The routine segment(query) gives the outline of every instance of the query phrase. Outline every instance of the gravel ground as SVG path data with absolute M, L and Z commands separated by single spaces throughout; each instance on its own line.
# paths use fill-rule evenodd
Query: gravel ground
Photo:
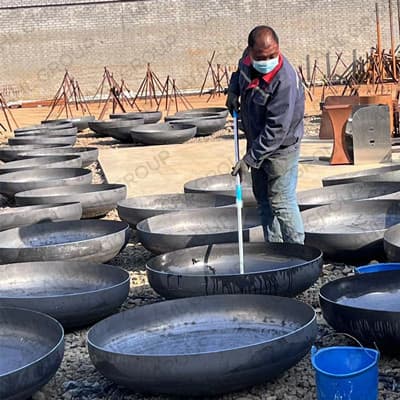
M 44 387 L 33 396 L 33 400 L 62 399 L 123 399 L 128 400 L 151 399 L 166 399 L 168 397 L 148 396 L 132 393 L 127 390 L 112 383 L 97 372 L 90 361 L 86 345 L 87 328 L 66 333 L 65 340 L 65 354 L 62 364 L 54 378 Z M 311 365 L 309 354 L 302 361 L 273 381 L 262 385 L 238 392 L 213 398 L 224 400 L 234 400 L 253 399 L 276 400 L 316 399 L 314 375 Z M 122 306 L 123 310 L 164 300 L 149 287 L 145 271 L 145 263 L 153 256 L 138 242 L 135 232 L 132 232 L 131 238 L 126 248 L 114 259 L 110 263 L 125 268 L 131 274 L 131 289 L 128 298 Z M 333 332 L 322 318 L 318 300 L 318 292 L 321 285 L 328 281 L 352 274 L 351 266 L 335 264 L 328 264 L 324 266 L 323 274 L 315 285 L 302 294 L 298 298 L 314 307 L 317 311 L 319 327 L 319 338 Z M 396 400 L 400 398 L 400 361 L 383 357 L 380 362 L 380 399 Z M 120 146 L 117 141 L 95 137 L 91 134 L 85 133 L 80 135 L 77 145 L 95 145 L 99 147 Z M 313 137 L 318 135 L 319 120 L 313 117 L 306 119 L 307 136 Z M 211 137 L 191 139 L 194 141 L 218 140 L 232 134 L 232 129 L 229 127 Z M 94 176 L 94 183 L 104 182 L 104 176 L 98 162 L 91 165 Z M 330 337 L 324 339 L 324 346 L 349 343 L 341 337 Z M 119 218 L 116 211 L 112 211 L 105 218 L 114 220 Z

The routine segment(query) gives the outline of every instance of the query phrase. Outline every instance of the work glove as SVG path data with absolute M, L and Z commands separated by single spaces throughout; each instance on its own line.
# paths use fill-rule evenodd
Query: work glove
M 232 169 L 231 175 L 233 176 L 237 176 L 239 174 L 241 182 L 243 178 L 249 171 L 249 165 L 243 160 L 245 159 L 242 159 L 238 161 Z
M 230 91 L 228 91 L 227 95 L 226 106 L 228 109 L 232 117 L 235 110 L 238 114 L 239 113 L 240 107 L 239 96 L 236 94 Z

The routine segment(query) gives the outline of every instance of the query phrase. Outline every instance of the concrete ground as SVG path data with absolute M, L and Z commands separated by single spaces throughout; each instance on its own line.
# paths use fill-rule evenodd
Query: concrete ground
M 108 183 L 123 183 L 127 185 L 129 197 L 155 194 L 183 192 L 184 183 L 190 180 L 204 176 L 227 173 L 231 170 L 234 160 L 233 135 L 226 139 L 214 141 L 174 145 L 119 148 L 101 148 L 99 159 Z M 332 166 L 325 162 L 317 160 L 320 156 L 325 157 L 330 155 L 333 143 L 305 138 L 301 147 L 301 157 L 305 158 L 300 164 L 298 189 L 303 190 L 322 186 L 321 179 L 328 176 L 364 169 L 382 166 L 382 164 Z M 245 140 L 240 140 L 240 146 L 243 153 L 245 149 Z
M 110 145 L 106 142 L 102 143 L 86 133 L 80 136 L 78 146 L 99 146 L 99 159 L 107 181 L 111 183 L 126 183 L 128 190 L 128 197 L 156 194 L 182 192 L 184 183 L 189 180 L 205 176 L 226 173 L 230 172 L 234 159 L 233 137 L 232 131 L 228 129 L 228 133 L 223 135 L 216 140 L 194 141 L 185 144 L 161 146 L 145 146 L 141 147 Z M 321 186 L 321 178 L 328 176 L 363 169 L 375 167 L 381 165 L 331 166 L 326 162 L 319 161 L 318 156 L 326 157 L 330 155 L 333 143 L 318 140 L 316 134 L 319 125 L 317 120 L 313 125 L 312 135 L 306 125 L 306 138 L 302 141 L 301 157 L 312 159 L 300 163 L 298 189 L 302 190 Z M 40 123 L 49 114 L 49 107 L 24 108 L 12 110 L 14 116 L 19 126 L 23 126 Z M 190 97 L 190 101 L 193 107 L 211 107 L 224 105 L 225 96 L 216 96 L 209 101 L 207 95 L 201 97 L 195 96 Z M 97 118 L 104 105 L 90 103 L 90 110 Z M 154 103 L 139 101 L 139 105 L 142 110 L 154 109 Z M 4 144 L 13 133 L 0 131 L 0 144 Z M 240 140 L 240 146 L 243 153 L 245 147 L 245 140 Z M 172 103 L 169 114 L 173 114 L 176 110 Z M 0 121 L 5 125 L 4 117 L 0 115 Z M 183 109 L 182 104 L 178 103 L 179 110 Z M 105 116 L 112 112 L 111 106 Z M 52 118 L 57 116 L 53 113 Z

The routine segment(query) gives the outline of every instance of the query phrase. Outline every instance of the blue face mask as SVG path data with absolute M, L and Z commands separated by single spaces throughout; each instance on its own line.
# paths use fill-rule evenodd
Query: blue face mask
M 276 57 L 276 58 L 265 60 L 260 61 L 252 60 L 252 65 L 256 71 L 260 72 L 262 74 L 266 74 L 270 72 L 278 65 L 279 61 L 279 57 Z

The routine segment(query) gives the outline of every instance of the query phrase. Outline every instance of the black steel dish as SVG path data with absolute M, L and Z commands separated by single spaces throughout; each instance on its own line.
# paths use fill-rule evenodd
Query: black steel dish
M 29 309 L 47 314 L 58 320 L 64 327 L 69 329 L 88 325 L 109 315 L 118 309 L 128 296 L 130 284 L 129 273 L 119 267 L 103 264 L 93 264 L 85 262 L 59 261 L 46 262 L 15 263 L 0 266 L 0 307 L 15 307 Z
M 54 204 L 46 204 L 22 207 L 13 207 L 0 209 L 0 231 L 6 230 L 14 228 L 41 222 L 75 220 L 79 220 L 82 215 L 82 208 L 80 203 L 72 203 Z
M 96 324 L 88 333 L 88 349 L 93 364 L 107 378 L 136 392 L 187 396 L 205 396 L 234 391 L 270 380 L 294 365 L 308 353 L 317 333 L 316 314 L 311 307 L 294 299 L 272 296 L 246 295 L 221 295 L 172 300 L 135 308 L 108 318 Z
M 337 261 L 350 262 L 356 265 L 361 265 L 367 261 L 383 258 L 383 241 L 384 233 L 393 225 L 400 223 L 400 200 L 365 200 L 354 202 L 341 202 L 310 209 L 302 212 L 305 231 L 305 244 L 316 247 L 322 250 L 326 258 Z
M 396 175 L 399 175 L 400 180 L 400 165 L 393 164 L 391 165 L 378 168 L 369 169 L 347 173 L 332 176 L 322 179 L 323 186 L 328 186 L 342 184 L 350 183 L 360 181 L 372 181 L 376 182 L 383 181 L 382 176 L 384 174 L 399 171 Z
M 130 198 L 118 202 L 118 212 L 120 219 L 129 223 L 132 227 L 136 227 L 139 222 L 143 220 L 154 216 L 178 211 L 189 210 L 211 207 L 220 207 L 233 206 L 235 203 L 235 197 L 202 193 L 176 193 L 174 194 L 153 195 L 147 196 Z
M 317 280 L 322 270 L 322 254 L 320 250 L 306 246 L 287 243 L 244 243 L 244 274 L 240 274 L 238 248 L 237 242 L 184 249 L 158 256 L 148 261 L 146 265 L 148 280 L 153 289 L 165 298 L 173 298 L 225 294 L 263 294 L 283 296 L 295 296 L 307 289 Z
M 77 185 L 67 185 L 26 191 L 15 194 L 16 205 L 22 205 L 62 203 L 75 201 L 80 203 L 82 207 L 82 218 L 93 218 L 103 216 L 116 207 L 118 202 L 126 198 L 126 186 L 121 184 L 81 184 Z
M 400 182 L 355 182 L 352 183 L 328 186 L 320 188 L 303 191 L 297 193 L 298 204 L 301 210 L 303 210 L 342 201 L 355 200 L 360 200 L 378 197 L 399 192 L 400 190 Z
M 385 271 L 366 274 L 359 274 L 329 282 L 320 289 L 320 304 L 325 319 L 334 329 L 340 332 L 346 332 L 361 340 L 364 344 L 372 347 L 376 344 L 380 351 L 395 354 L 400 354 L 400 271 Z
M 43 148 L 27 151 L 21 153 L 21 158 L 24 158 L 40 156 L 68 155 L 79 155 L 82 160 L 82 167 L 86 167 L 98 159 L 98 149 L 94 147 L 59 147 L 55 148 Z
M 55 156 L 43 157 L 36 157 L 13 161 L 0 165 L 0 174 L 20 171 L 23 170 L 30 170 L 34 168 L 79 168 L 82 166 L 82 162 L 81 158 L 77 155 L 53 155 Z
M 5 400 L 26 400 L 43 386 L 54 376 L 62 361 L 64 350 L 64 334 L 62 326 L 54 319 L 44 314 L 28 310 L 13 308 L 0 308 L 0 399 Z
M 237 210 L 233 207 L 222 207 L 220 208 L 205 208 L 194 210 L 183 211 L 160 215 L 142 221 L 136 226 L 139 239 L 145 248 L 157 254 L 164 253 L 180 249 L 204 245 L 236 242 L 238 239 Z M 244 241 L 263 241 L 264 237 L 258 212 L 256 208 L 244 208 L 242 213 L 243 215 L 243 235 Z
M 140 143 L 148 145 L 156 145 L 179 144 L 188 141 L 196 135 L 197 129 L 195 125 L 187 123 L 181 124 L 171 122 L 169 123 L 150 124 L 133 127 L 130 131 L 133 140 Z
M 81 168 L 42 168 L 40 169 L 36 169 L 26 170 L 4 174 L 0 174 L 0 192 L 10 196 L 12 196 L 19 192 L 23 191 L 55 186 L 83 184 L 90 183 L 92 179 L 92 173 L 90 170 Z
M 184 189 L 185 193 L 211 193 L 225 195 L 235 197 L 236 195 L 236 187 L 235 178 L 228 174 L 224 174 L 220 175 L 216 175 L 199 178 L 189 181 L 184 184 Z M 243 177 L 242 188 L 243 201 L 245 206 L 253 206 L 257 204 L 252 188 L 252 184 L 250 174 Z
M 78 221 L 52 222 L 40 223 L 0 232 L 0 264 L 37 261 L 83 261 L 95 263 L 104 263 L 115 257 L 127 244 L 129 237 L 129 225 L 124 222 L 105 220 L 82 220 Z

